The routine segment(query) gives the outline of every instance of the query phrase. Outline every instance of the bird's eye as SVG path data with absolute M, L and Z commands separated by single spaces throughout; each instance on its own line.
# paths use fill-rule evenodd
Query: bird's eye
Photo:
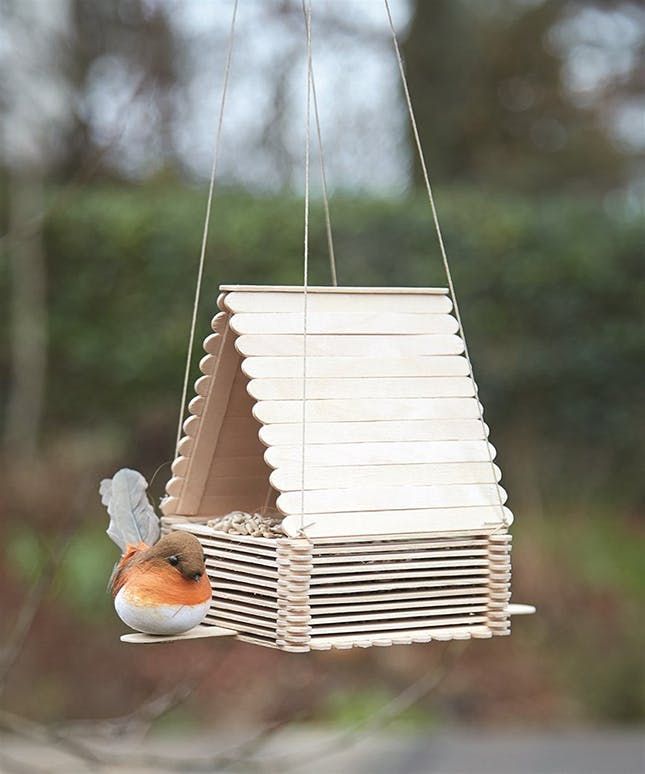
M 179 562 L 179 558 L 175 555 L 171 555 L 173 556 L 168 557 L 168 562 L 173 566 L 177 566 Z

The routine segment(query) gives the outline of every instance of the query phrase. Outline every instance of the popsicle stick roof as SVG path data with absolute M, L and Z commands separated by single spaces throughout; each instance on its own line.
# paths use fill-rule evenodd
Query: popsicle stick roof
M 303 392 L 304 292 L 301 286 L 222 286 L 212 335 L 208 336 L 190 411 L 162 508 L 165 514 L 209 518 L 236 510 L 253 511 L 269 504 L 283 513 L 286 532 L 314 537 L 416 533 L 431 531 L 482 529 L 510 523 L 513 515 L 499 504 L 507 497 L 499 485 L 500 471 L 491 461 L 496 451 L 488 445 L 486 426 L 481 422 L 476 393 L 446 288 L 389 288 L 311 287 L 307 295 L 306 387 Z M 303 393 L 305 398 L 305 450 L 303 474 L 302 441 Z

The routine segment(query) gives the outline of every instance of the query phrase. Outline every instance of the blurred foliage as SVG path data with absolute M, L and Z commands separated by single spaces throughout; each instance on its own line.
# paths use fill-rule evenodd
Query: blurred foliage
M 645 272 L 641 261 L 645 223 L 631 216 L 619 201 L 558 197 L 531 200 L 466 187 L 438 190 L 437 199 L 464 323 L 484 403 L 518 521 L 514 551 L 514 599 L 537 603 L 541 615 L 517 625 L 516 636 L 489 647 L 481 642 L 463 662 L 453 692 L 407 717 L 413 727 L 439 718 L 505 721 L 508 717 L 632 722 L 645 716 L 643 642 L 643 486 L 639 463 L 645 450 L 641 368 L 645 351 Z M 17 705 L 28 713 L 121 712 L 125 696 L 150 694 L 159 679 L 147 652 L 145 673 L 136 657 L 117 652 L 117 627 L 105 587 L 116 552 L 103 533 L 105 515 L 94 493 L 98 478 L 127 463 L 149 476 L 172 452 L 205 203 L 205 191 L 165 183 L 140 187 L 106 186 L 85 189 L 51 210 L 45 225 L 50 336 L 46 420 L 40 467 L 24 471 L 16 488 L 1 487 L 9 515 L 2 525 L 3 564 L 0 573 L 10 611 L 15 605 L 16 591 L 37 576 L 83 481 L 90 493 L 79 526 L 54 582 L 34 650 L 15 678 Z M 258 198 L 226 190 L 215 200 L 197 339 L 208 334 L 220 283 L 300 283 L 302 278 L 302 201 L 290 197 Z M 340 283 L 348 285 L 445 285 L 427 202 L 420 197 L 402 201 L 335 198 L 332 207 Z M 320 719 L 356 722 L 427 668 L 428 650 L 409 650 L 403 659 L 395 653 L 360 654 L 360 670 L 347 654 L 346 677 L 334 687 L 331 674 L 342 665 L 317 656 L 299 666 L 304 694 Z M 241 645 L 238 655 L 254 694 L 205 692 L 195 716 L 219 717 L 220 706 L 235 707 L 250 722 L 275 718 L 262 696 L 287 712 L 292 710 L 294 660 Z M 79 692 L 83 674 L 92 675 L 98 659 L 83 656 L 92 641 L 108 669 L 117 662 L 128 676 L 121 689 L 108 679 L 99 693 Z M 329 284 L 323 213 L 314 205 L 311 226 L 311 283 Z M 4 339 L 0 349 L 0 383 L 7 384 L 9 355 Z M 65 645 L 53 654 L 41 649 L 52 631 Z M 172 675 L 181 665 L 162 652 L 159 658 Z M 151 488 L 158 496 L 168 475 L 164 467 Z M 509 679 L 494 678 L 501 662 Z M 0 293 L 9 279 L 0 267 Z M 19 693 L 26 679 L 31 691 Z
M 570 475 L 576 474 L 584 491 L 643 496 L 639 461 L 644 451 L 645 406 L 642 400 L 641 373 L 645 344 L 642 311 L 645 307 L 645 268 L 642 261 L 645 221 L 601 208 L 595 201 L 553 196 L 540 201 L 494 195 L 474 189 L 458 188 L 439 192 L 439 207 L 466 331 L 489 421 L 502 450 L 510 433 L 533 439 L 540 450 L 535 461 L 541 481 L 570 493 Z M 146 422 L 153 427 L 160 463 L 169 453 L 177 410 L 204 209 L 203 191 L 163 185 L 143 188 L 109 187 L 87 190 L 49 218 L 45 227 L 48 268 L 48 301 L 50 320 L 50 359 L 46 417 L 50 434 L 65 426 L 98 429 L 136 445 L 146 443 Z M 222 283 L 300 283 L 302 274 L 302 204 L 295 198 L 254 198 L 232 192 L 218 196 L 210 236 L 198 337 L 204 338 L 216 308 L 217 286 Z M 407 201 L 335 199 L 332 209 L 340 284 L 426 285 L 445 284 L 428 205 L 421 197 Z M 327 284 L 329 277 L 321 209 L 313 208 L 311 283 Z M 7 374 L 7 355 L 2 356 L 0 367 Z
M 603 0 L 522 2 L 506 0 L 484 3 L 469 0 L 414 0 L 412 19 L 402 48 L 420 130 L 434 174 L 453 181 L 492 182 L 520 191 L 585 192 L 606 191 L 626 181 L 634 171 L 634 156 L 643 154 L 615 140 L 608 118 L 617 105 L 643 99 L 643 81 L 639 74 L 642 58 L 638 53 L 622 71 L 608 69 L 592 94 L 572 95 L 568 79 L 571 50 L 582 51 L 587 40 L 579 40 L 567 27 L 578 14 L 588 19 L 592 35 L 605 26 L 609 37 L 622 20 L 627 26 L 642 24 L 636 5 L 626 2 L 607 3 Z M 604 68 L 602 46 L 596 45 L 597 67 Z M 417 164 L 413 170 L 419 188 L 424 184 Z M 606 11 L 606 17 L 594 17 L 594 12 Z

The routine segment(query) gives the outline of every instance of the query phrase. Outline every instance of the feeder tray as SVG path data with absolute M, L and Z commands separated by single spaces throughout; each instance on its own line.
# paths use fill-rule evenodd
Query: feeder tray
M 510 633 L 510 589 L 511 512 L 502 505 L 506 498 L 488 438 L 448 291 L 442 288 L 308 288 L 305 337 L 304 288 L 288 286 L 222 286 L 212 333 L 205 341 L 196 390 L 162 506 L 162 530 L 185 530 L 197 536 L 203 546 L 213 591 L 213 605 L 196 637 L 209 627 L 232 630 L 239 639 L 291 651 L 491 637 Z M 268 509 L 281 513 L 284 535 L 261 537 L 219 531 L 207 523 L 237 510 L 254 514 Z

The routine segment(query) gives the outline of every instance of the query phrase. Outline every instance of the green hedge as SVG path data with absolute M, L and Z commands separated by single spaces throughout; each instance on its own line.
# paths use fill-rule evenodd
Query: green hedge
M 597 202 L 565 199 L 537 201 L 461 189 L 438 191 L 437 198 L 469 343 L 487 412 L 505 459 L 530 446 L 549 481 L 567 488 L 572 471 L 587 484 L 631 494 L 642 489 L 639 459 L 644 455 L 642 377 L 645 349 L 644 222 L 609 215 Z M 205 202 L 203 190 L 153 186 L 140 188 L 95 188 L 82 191 L 46 221 L 51 350 L 46 424 L 51 433 L 68 424 L 118 429 L 136 444 L 137 417 L 156 406 L 161 438 L 171 443 L 179 394 Z M 219 193 L 215 201 L 198 335 L 206 334 L 220 283 L 300 283 L 302 270 L 302 202 L 294 198 L 253 198 L 233 192 Z M 427 203 L 420 197 L 412 200 L 334 199 L 332 211 L 340 284 L 428 285 L 445 283 Z M 315 206 L 312 215 L 311 283 L 329 283 L 322 208 Z

